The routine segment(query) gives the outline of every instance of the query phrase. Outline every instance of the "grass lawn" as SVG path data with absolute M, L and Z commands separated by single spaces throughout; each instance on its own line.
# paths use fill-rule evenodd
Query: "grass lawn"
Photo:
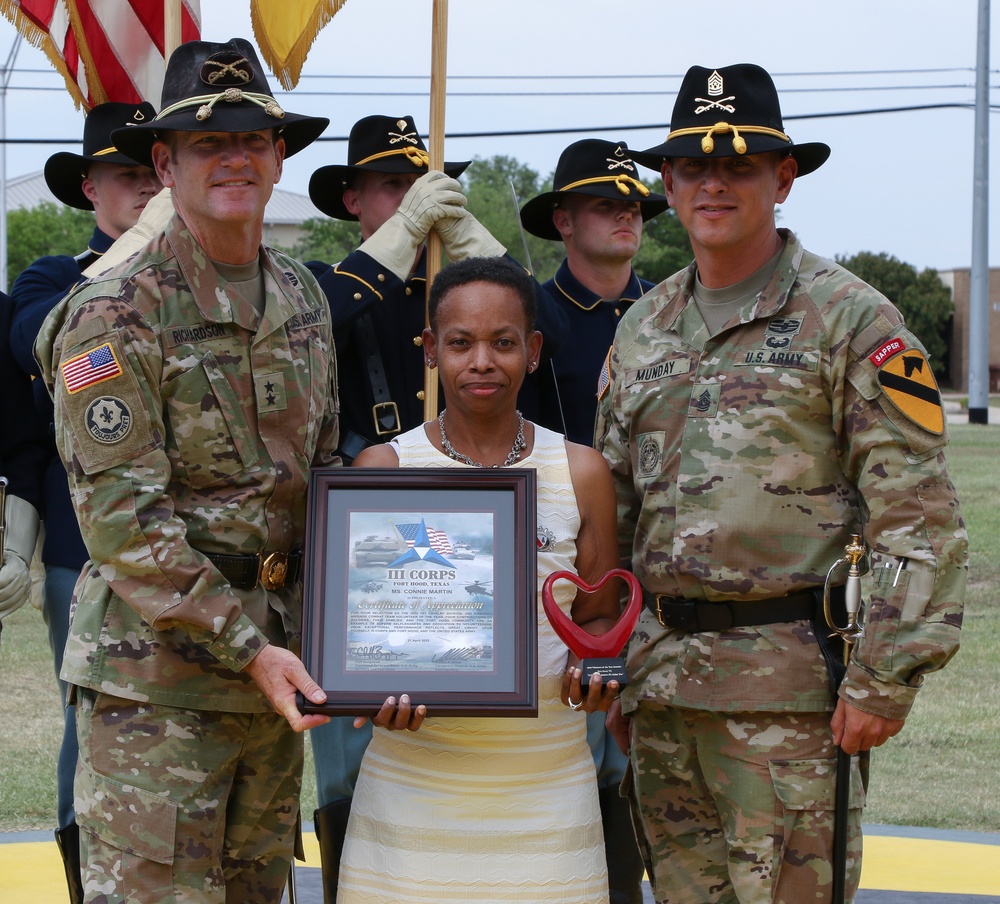
M 971 542 L 971 570 L 962 646 L 954 661 L 940 673 L 929 676 L 902 733 L 873 754 L 866 822 L 996 832 L 1000 823 L 1000 666 L 1000 514 L 996 457 L 1000 450 L 1000 428 L 993 426 L 958 426 L 953 427 L 948 463 L 960 495 Z M 55 767 L 62 722 L 45 627 L 38 612 L 28 606 L 5 621 L 0 649 L 0 687 L 4 688 L 0 710 L 0 831 L 51 829 L 55 826 Z M 308 743 L 302 813 L 309 820 L 316 804 L 310 747 Z

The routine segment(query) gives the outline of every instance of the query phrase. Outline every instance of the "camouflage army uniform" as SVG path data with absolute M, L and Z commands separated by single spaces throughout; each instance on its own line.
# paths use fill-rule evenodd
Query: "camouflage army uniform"
M 217 273 L 182 221 L 177 218 L 133 260 L 78 288 L 47 318 L 35 349 L 56 404 L 57 439 L 91 561 L 79 580 L 62 677 L 78 688 L 81 749 L 75 804 L 85 839 L 84 878 L 88 897 L 104 891 L 109 901 L 130 898 L 129 875 L 141 865 L 146 889 L 168 886 L 202 901 L 220 893 L 258 900 L 282 884 L 297 821 L 302 742 L 243 670 L 268 641 L 298 651 L 301 616 L 300 584 L 242 590 L 232 587 L 207 557 L 301 549 L 309 465 L 332 463 L 338 439 L 336 378 L 327 302 L 304 266 L 266 248 L 261 253 L 265 300 L 263 316 Z
M 631 308 L 618 330 L 610 362 L 611 384 L 599 403 L 597 438 L 617 482 L 621 555 L 631 561 L 649 599 L 658 594 L 708 601 L 763 601 L 820 586 L 854 531 L 862 532 L 873 555 L 873 579 L 867 579 L 865 630 L 838 694 L 863 711 L 889 718 L 905 718 L 925 673 L 941 668 L 957 649 L 966 574 L 967 537 L 942 453 L 947 440 L 940 400 L 920 345 L 888 300 L 835 264 L 810 254 L 784 229 L 785 246 L 768 285 L 726 330 L 711 338 L 692 299 L 694 265 L 666 280 Z M 824 900 L 829 891 L 835 753 L 828 721 L 835 702 L 814 621 L 802 621 L 694 632 L 666 628 L 645 608 L 629 648 L 630 685 L 622 695 L 624 712 L 634 715 L 632 760 L 643 825 L 655 864 L 654 888 L 659 902 L 744 902 Z M 927 384 L 926 401 L 888 392 L 882 381 L 905 357 Z M 849 888 L 855 888 L 860 871 L 860 784 L 855 775 Z

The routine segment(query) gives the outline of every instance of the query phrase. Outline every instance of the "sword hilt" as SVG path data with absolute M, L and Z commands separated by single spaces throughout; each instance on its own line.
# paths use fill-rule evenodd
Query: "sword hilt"
M 860 535 L 854 534 L 845 548 L 845 554 L 832 565 L 828 572 L 824 583 L 823 596 L 824 616 L 833 633 L 829 636 L 839 636 L 845 643 L 845 664 L 849 661 L 851 647 L 861 638 L 862 629 L 859 619 L 861 604 L 861 575 L 860 562 L 867 556 L 867 550 Z M 849 566 L 845 587 L 845 602 L 847 623 L 841 626 L 836 623 L 832 614 L 830 601 L 832 580 L 836 570 L 845 565 Z

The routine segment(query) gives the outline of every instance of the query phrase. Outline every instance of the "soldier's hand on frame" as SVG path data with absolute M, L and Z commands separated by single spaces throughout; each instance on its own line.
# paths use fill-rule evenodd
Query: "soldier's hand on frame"
M 39 517 L 34 507 L 24 500 L 15 496 L 8 496 L 6 503 L 6 529 L 4 533 L 4 548 L 2 564 L 0 568 L 0 620 L 18 609 L 29 599 L 31 586 L 30 563 L 33 556 L 38 533 Z
M 139 217 L 135 225 L 116 240 L 105 254 L 83 271 L 85 277 L 92 278 L 110 269 L 141 249 L 153 238 L 164 230 L 174 214 L 174 209 L 170 188 L 164 188 L 149 200 Z
M 278 713 L 285 717 L 294 731 L 304 731 L 329 722 L 329 716 L 317 714 L 304 715 L 299 712 L 296 703 L 296 692 L 300 691 L 313 703 L 323 703 L 327 696 L 308 673 L 300 659 L 294 653 L 268 643 L 255 657 L 245 669 Z
M 456 216 L 438 221 L 434 228 L 441 238 L 442 244 L 449 260 L 456 261 L 472 257 L 500 257 L 506 254 L 507 250 L 471 213 L 464 209 Z

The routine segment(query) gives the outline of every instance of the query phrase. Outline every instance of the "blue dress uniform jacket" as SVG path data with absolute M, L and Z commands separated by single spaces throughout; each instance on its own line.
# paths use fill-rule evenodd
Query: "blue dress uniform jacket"
M 12 309 L 11 297 L 0 292 L 0 383 L 3 387 L 3 428 L 0 432 L 0 474 L 9 480 L 8 492 L 23 499 L 37 509 L 41 508 L 42 478 L 46 451 L 46 435 L 45 424 L 34 408 L 30 378 L 20 370 L 12 356 L 9 343 Z
M 404 431 L 423 422 L 424 357 L 420 341 L 425 315 L 426 265 L 422 255 L 413 274 L 404 282 L 362 251 L 355 251 L 338 264 L 330 265 L 316 260 L 305 264 L 316 277 L 329 303 L 339 372 L 342 382 L 340 422 L 342 454 L 352 459 L 364 446 L 386 441 L 398 432 L 379 433 L 386 425 L 377 426 L 373 411 L 376 402 L 367 359 L 355 333 L 364 314 L 369 316 L 390 398 L 398 410 L 399 426 Z
M 66 255 L 41 257 L 18 275 L 11 290 L 14 312 L 11 328 L 11 345 L 15 360 L 25 374 L 40 376 L 32 349 L 44 318 L 82 277 L 82 271 L 107 250 L 114 240 L 96 227 L 85 252 L 77 257 Z M 42 557 L 46 564 L 80 570 L 88 557 L 71 503 L 65 469 L 58 455 L 51 429 L 53 418 L 53 406 L 42 381 L 36 380 L 33 387 L 36 407 L 43 422 L 50 425 L 43 454 L 45 470 L 43 492 L 39 513 L 45 522 L 46 528 Z
M 531 384 L 538 397 L 538 414 L 535 420 L 548 428 L 565 434 L 569 440 L 588 446 L 592 445 L 596 412 L 599 376 L 612 344 L 619 321 L 632 304 L 653 287 L 654 283 L 641 279 L 632 271 L 629 283 L 619 299 L 606 301 L 579 282 L 564 259 L 554 278 L 543 284 L 542 290 L 567 319 L 567 336 L 572 336 L 572 342 L 565 345 L 552 356 L 552 365 L 543 365 L 532 378 Z
M 328 300 L 342 389 L 340 418 L 341 454 L 351 460 L 364 446 L 387 441 L 399 433 L 423 424 L 424 357 L 421 336 L 425 323 L 426 261 L 422 252 L 413 274 L 404 282 L 364 252 L 357 250 L 335 265 L 312 261 L 305 264 L 316 277 Z M 386 429 L 386 424 L 377 425 L 373 410 L 376 403 L 370 371 L 375 365 L 370 361 L 358 332 L 363 328 L 362 316 L 368 314 L 388 395 L 398 410 L 398 430 Z M 565 331 L 565 316 L 538 286 L 538 311 L 536 326 L 545 336 L 545 352 L 552 353 Z

